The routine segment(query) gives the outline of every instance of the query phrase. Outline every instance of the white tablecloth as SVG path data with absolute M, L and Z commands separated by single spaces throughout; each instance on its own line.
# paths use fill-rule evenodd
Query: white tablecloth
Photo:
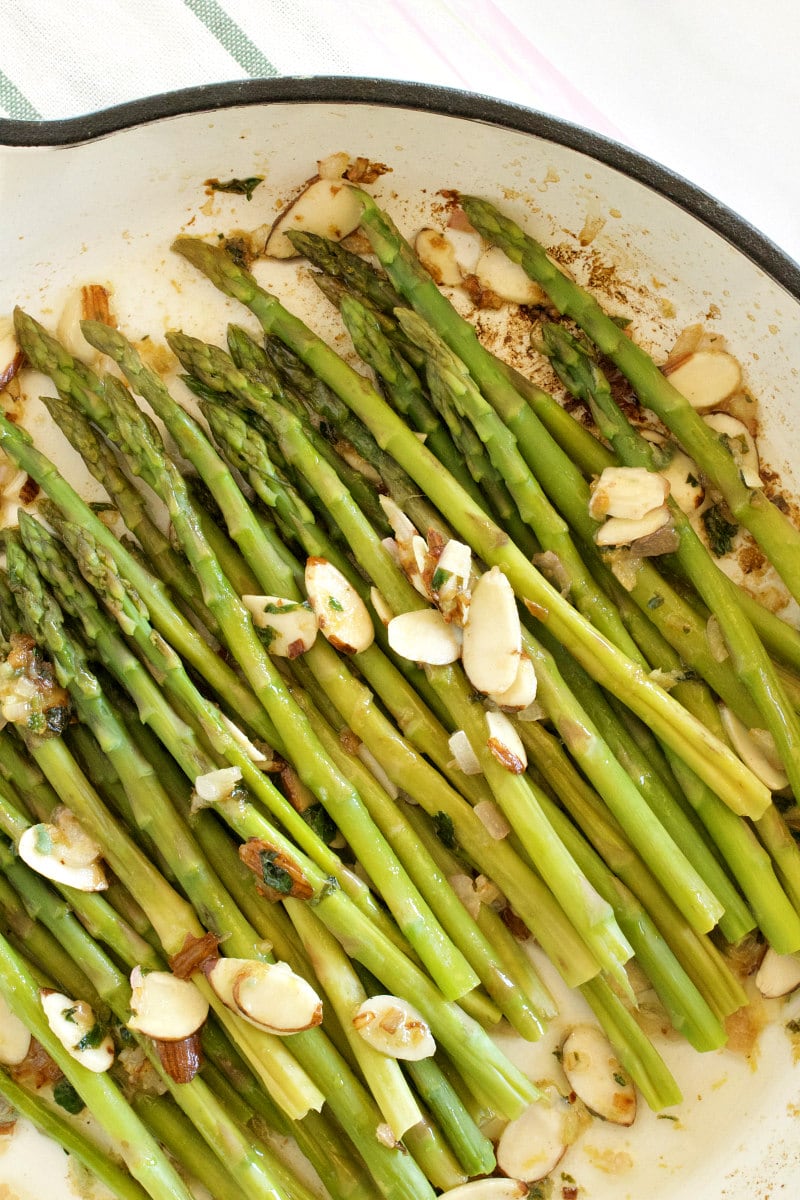
M 76 115 L 138 97 L 191 85 L 254 76 L 325 74 L 395 78 L 448 85 L 522 103 L 610 135 L 664 163 L 720 198 L 800 260 L 800 158 L 797 147 L 800 4 L 791 0 L 667 0 L 471 0 L 2 0 L 0 7 L 0 115 L 31 120 Z

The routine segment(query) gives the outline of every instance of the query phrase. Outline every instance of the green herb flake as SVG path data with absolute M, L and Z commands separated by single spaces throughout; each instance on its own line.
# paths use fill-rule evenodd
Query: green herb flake
M 729 553 L 732 548 L 734 538 L 738 531 L 738 525 L 728 520 L 721 504 L 715 504 L 702 513 L 702 520 L 711 550 L 716 557 L 721 557 Z
M 263 180 L 263 175 L 244 178 L 233 178 L 223 182 L 215 178 L 205 180 L 205 185 L 212 191 L 234 194 L 244 195 L 249 203 L 255 190 Z
M 105 1027 L 99 1022 L 95 1022 L 91 1029 L 83 1036 L 77 1044 L 76 1049 L 80 1051 L 97 1048 L 102 1042 L 106 1035 Z
M 62 1078 L 55 1085 L 53 1089 L 53 1099 L 60 1107 L 71 1114 L 76 1115 L 84 1110 L 85 1104 L 71 1083 L 66 1078 Z
M 451 577 L 452 573 L 442 568 L 437 567 L 433 574 L 431 584 L 432 590 L 435 592 L 439 591 Z
M 662 1120 L 666 1120 L 674 1122 L 677 1122 L 679 1118 L 672 1114 L 668 1114 L 662 1113 L 657 1115 L 657 1119 Z
M 76 1005 L 62 1011 L 62 1018 L 67 1021 L 74 1023 L 75 1021 L 75 1014 L 77 1011 L 77 1005 Z
M 302 814 L 303 819 L 327 846 L 336 836 L 338 831 L 336 825 L 321 804 L 312 804 Z
M 619 1087 L 627 1087 L 629 1082 L 625 1075 L 621 1072 L 613 1072 L 613 1078 Z
M 699 487 L 699 482 L 695 476 L 691 472 L 686 477 L 686 481 L 690 486 L 695 487 Z
M 787 1031 L 793 1034 L 800 1034 L 800 1018 L 795 1018 L 788 1021 L 785 1027 Z
M 329 594 L 328 601 L 328 606 L 335 611 L 339 612 L 343 612 L 344 608 L 340 601 L 335 597 Z
M 292 892 L 293 884 L 292 878 L 289 872 L 275 863 L 277 856 L 277 851 L 260 851 L 261 871 L 263 882 L 274 891 L 282 895 L 287 895 Z
M 451 817 L 442 811 L 438 811 L 433 817 L 433 823 L 435 832 L 438 839 L 447 849 L 454 850 L 457 846 L 455 834 L 454 825 Z
M 278 631 L 272 626 L 268 625 L 264 627 L 255 626 L 257 635 L 267 651 L 278 636 Z
M 654 610 L 660 607 L 664 602 L 664 598 L 659 594 L 654 594 L 647 602 L 647 609 Z

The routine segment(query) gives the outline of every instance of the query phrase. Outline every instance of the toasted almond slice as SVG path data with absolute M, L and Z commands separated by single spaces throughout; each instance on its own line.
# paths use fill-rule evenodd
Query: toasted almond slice
M 474 881 L 470 875 L 460 872 L 449 876 L 448 881 L 459 900 L 473 920 L 477 920 L 480 913 L 480 900 L 477 894 Z
M 388 1057 L 410 1061 L 416 1061 L 433 1056 L 436 1048 L 434 1039 L 427 1024 L 419 1012 L 406 1000 L 395 996 L 382 994 L 367 999 L 358 1008 L 353 1018 L 353 1024 L 357 1031 L 374 1049 Z
M 549 1103 L 547 1094 L 542 1099 L 529 1106 L 522 1115 L 505 1127 L 496 1146 L 497 1165 L 502 1172 L 513 1179 L 532 1183 L 544 1178 L 552 1172 L 560 1161 L 567 1148 L 564 1111 L 560 1098 L 555 1094 Z
M 758 451 L 754 440 L 746 425 L 741 421 L 727 413 L 710 413 L 703 416 L 704 422 L 724 438 L 738 467 L 745 485 L 751 488 L 758 488 L 764 486 L 760 476 Z
M 526 653 L 522 651 L 516 677 L 510 688 L 503 692 L 490 694 L 490 698 L 503 710 L 517 712 L 528 708 L 536 698 L 537 690 L 537 679 L 532 661 Z
M 254 1023 L 278 1036 L 287 1036 L 319 1025 L 322 1020 L 322 1002 L 313 988 L 284 962 L 272 964 L 254 960 L 237 971 L 232 983 L 232 995 L 238 1009 Z
M 334 180 L 338 180 L 342 178 L 350 165 L 350 160 L 347 152 L 342 151 L 335 152 L 318 161 L 318 174 L 321 179 Z
M 168 972 L 152 971 L 145 974 L 140 967 L 135 967 L 131 974 L 131 1006 L 132 1016 L 128 1023 L 130 1028 L 160 1041 L 181 1041 L 201 1028 L 208 1014 L 208 1003 L 193 982 L 181 979 Z
M 777 954 L 772 947 L 768 947 L 755 978 L 756 987 L 764 998 L 778 998 L 789 994 L 800 987 L 800 956 L 795 954 L 783 955 Z
M 434 666 L 448 665 L 458 660 L 461 652 L 461 639 L 458 627 L 446 621 L 438 609 L 410 610 L 391 619 L 387 629 L 389 645 L 400 656 L 411 661 Z
M 495 566 L 481 576 L 473 588 L 468 615 L 464 628 L 462 655 L 463 665 L 470 682 L 477 691 L 489 694 L 504 693 L 516 680 L 521 650 L 521 626 L 513 590 L 503 572 Z
M 636 520 L 619 517 L 611 517 L 598 528 L 595 535 L 595 542 L 600 546 L 616 546 L 627 545 L 633 542 L 650 536 L 669 522 L 670 512 L 668 506 L 664 505 L 647 513 L 643 518 Z
M 235 767 L 221 768 L 197 777 L 195 781 L 195 791 L 198 798 L 202 803 L 208 805 L 220 802 L 229 798 L 242 778 L 241 768 Z
M 95 1073 L 104 1073 L 112 1064 L 115 1056 L 113 1041 L 109 1035 L 98 1036 L 98 1023 L 93 1008 L 84 1000 L 74 1000 L 59 992 L 43 989 L 40 993 L 41 1005 L 51 1031 L 71 1056 L 89 1070 Z
M 474 811 L 494 840 L 501 840 L 508 836 L 511 831 L 511 827 L 503 813 L 492 800 L 482 800 L 475 806 Z
M 486 716 L 488 731 L 488 746 L 495 758 L 509 771 L 516 774 L 522 774 L 527 766 L 527 755 L 520 737 L 511 721 L 504 713 L 496 711 L 487 711 Z
M 445 544 L 438 558 L 431 579 L 431 588 L 432 596 L 446 620 L 462 626 L 466 623 L 471 596 L 470 583 L 472 567 L 472 555 L 470 547 L 454 539 L 450 539 Z
M 484 251 L 477 262 L 474 272 L 483 288 L 488 289 L 503 300 L 511 303 L 523 305 L 542 305 L 547 303 L 547 298 L 541 287 L 529 278 L 522 267 L 508 258 L 500 247 L 492 246 Z
M 335 241 L 339 241 L 357 228 L 361 218 L 361 203 L 355 191 L 346 181 L 317 178 L 311 181 L 280 215 L 273 225 L 267 238 L 265 252 L 268 257 L 284 259 L 296 256 L 297 252 L 287 237 L 287 232 L 300 230 L 320 235 Z
M 417 529 L 406 515 L 393 499 L 387 495 L 381 494 L 378 499 L 385 516 L 391 527 L 397 542 L 410 542 L 418 533 Z
M 30 1048 L 31 1040 L 31 1033 L 17 1015 L 13 1012 L 2 994 L 0 994 L 0 1064 L 11 1066 L 21 1063 L 26 1057 Z
M 378 760 L 363 742 L 358 745 L 356 752 L 359 758 L 376 780 L 392 799 L 397 799 L 400 794 L 400 790 L 394 782 L 388 775 Z
M 648 513 L 664 504 L 669 493 L 669 484 L 663 476 L 642 467 L 606 467 L 593 485 L 589 506 L 589 513 L 596 520 L 603 520 L 607 517 L 623 518 L 640 521 Z
M 450 224 L 444 236 L 452 247 L 456 261 L 463 274 L 473 274 L 484 249 L 483 241 L 479 234 L 473 229 L 459 229 Z
M 178 1041 L 155 1039 L 155 1047 L 164 1070 L 177 1084 L 190 1083 L 203 1065 L 202 1045 L 200 1033 L 196 1032 Z
M 482 770 L 480 763 L 466 734 L 463 730 L 456 730 L 448 740 L 449 748 L 454 757 L 457 767 L 466 775 L 473 775 L 480 774 Z
M 277 657 L 294 658 L 310 649 L 316 639 L 318 628 L 317 617 L 308 604 L 277 597 L 246 594 L 242 596 L 242 601 L 251 613 L 256 628 L 272 630 L 272 636 L 268 648 L 270 653 Z
M 54 882 L 66 885 L 83 892 L 92 892 L 104 890 L 109 886 L 102 863 L 95 860 L 86 862 L 85 834 L 76 845 L 73 862 L 73 849 L 56 824 L 38 824 L 27 828 L 20 837 L 17 848 L 21 858 L 32 870 Z M 100 849 L 95 850 L 95 859 Z
M 64 305 L 56 330 L 56 335 L 69 354 L 86 362 L 94 363 L 102 357 L 101 353 L 84 338 L 81 327 L 81 321 L 85 319 L 95 319 L 114 324 L 109 307 L 109 291 L 101 284 L 87 284 L 71 290 Z
M 460 1185 L 441 1194 L 439 1200 L 522 1200 L 529 1195 L 529 1190 L 526 1184 L 521 1181 L 505 1178 L 492 1177 L 476 1180 Z
M 267 757 L 227 715 L 220 712 L 220 718 L 236 742 L 252 762 L 260 766 L 271 763 L 273 759 Z
M 617 1059 L 610 1044 L 598 1027 L 582 1024 L 574 1027 L 563 1042 L 561 1060 L 563 1070 L 571 1088 L 589 1109 L 604 1120 L 623 1126 L 630 1126 L 635 1119 L 637 1102 L 635 1089 L 627 1073 Z
M 772 791 L 779 791 L 785 788 L 789 782 L 773 740 L 767 730 L 748 730 L 742 721 L 725 705 L 720 705 L 720 713 L 723 725 L 736 753 L 757 777 Z
M 389 622 L 393 619 L 394 613 L 383 595 L 375 586 L 370 587 L 370 599 L 377 615 L 385 627 L 388 626 Z
M 711 409 L 718 406 L 740 388 L 742 381 L 741 369 L 737 360 L 725 351 L 707 349 L 695 351 L 675 364 L 666 374 L 670 382 L 694 408 L 700 410 Z
M 659 474 L 667 480 L 670 486 L 669 496 L 682 511 L 690 515 L 700 507 L 705 497 L 705 491 L 700 478 L 700 473 L 696 463 L 677 446 L 672 443 L 669 447 L 671 456 L 668 463 L 659 470 Z M 668 439 L 658 431 L 644 427 L 637 430 L 644 439 L 658 446 L 666 446 Z
M 459 286 L 463 279 L 462 272 L 457 261 L 453 245 L 443 233 L 431 228 L 423 228 L 417 235 L 414 248 L 418 258 L 437 284 L 447 286 Z
M 358 654 L 369 648 L 374 639 L 374 627 L 368 609 L 357 592 L 341 572 L 325 558 L 312 557 L 307 560 L 305 571 L 305 583 L 309 601 L 318 621 L 319 629 L 335 648 L 347 654 Z
M 236 976 L 253 960 L 228 957 L 220 957 L 204 965 L 204 972 L 216 995 L 226 1006 L 235 1012 L 239 1012 L 233 993 L 233 987 Z

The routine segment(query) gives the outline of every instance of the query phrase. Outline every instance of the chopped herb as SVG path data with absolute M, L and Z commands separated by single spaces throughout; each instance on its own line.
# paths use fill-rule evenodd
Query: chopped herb
M 620 1072 L 614 1072 L 613 1077 L 618 1086 L 623 1087 L 628 1086 L 628 1080 L 624 1074 Z
M 689 473 L 686 478 L 686 482 L 693 487 L 699 487 L 699 482 L 695 476 L 691 473 Z
M 281 603 L 269 603 L 264 606 L 263 613 L 271 615 L 290 613 L 302 608 L 306 608 L 309 606 L 299 602 L 285 601 Z
M 338 612 L 343 612 L 344 608 L 340 601 L 334 596 L 330 595 L 328 598 L 328 603 L 329 607 Z
M 106 1034 L 106 1030 L 102 1022 L 96 1021 L 92 1027 L 77 1044 L 76 1049 L 80 1051 L 97 1048 L 102 1042 Z
M 553 1056 L 557 1062 L 562 1063 L 563 1061 L 563 1051 L 560 1046 L 555 1048 L 552 1052 Z
M 654 594 L 647 602 L 647 606 L 650 610 L 654 610 L 660 607 L 664 602 L 664 598 L 659 594 Z
M 275 861 L 278 856 L 278 852 L 261 850 L 259 854 L 262 878 L 265 884 L 276 892 L 282 895 L 287 895 L 292 892 L 293 882 L 291 874 L 281 866 L 277 865 Z
M 454 825 L 451 817 L 442 811 L 438 811 L 433 818 L 434 830 L 439 841 L 449 850 L 454 850 L 457 844 L 455 834 Z
M 732 548 L 733 540 L 738 531 L 738 525 L 728 520 L 721 504 L 716 504 L 703 512 L 702 519 L 711 550 L 716 557 L 721 557 L 730 552 Z
M 666 1114 L 662 1113 L 657 1115 L 657 1119 L 663 1120 L 667 1120 L 677 1122 L 679 1118 L 672 1114 Z
M 46 856 L 52 854 L 53 845 L 51 836 L 46 825 L 40 824 L 35 827 L 35 848 L 38 853 Z
M 75 1014 L 77 1011 L 77 1005 L 70 1008 L 63 1010 L 62 1014 L 61 1014 L 64 1020 L 74 1023 L 75 1019 Z
M 278 635 L 278 631 L 272 626 L 263 627 L 255 627 L 258 636 L 264 647 L 268 650 Z
M 336 825 L 321 804 L 312 804 L 302 814 L 303 819 L 321 839 L 327 845 L 335 838 L 338 831 Z
M 65 1077 L 55 1084 L 53 1091 L 53 1099 L 59 1106 L 71 1114 L 76 1115 L 84 1110 L 85 1104 L 71 1083 Z
M 245 269 L 249 269 L 253 261 L 254 256 L 250 247 L 242 238 L 231 238 L 226 240 L 225 245 L 226 252 L 236 265 Z
M 795 1018 L 788 1021 L 785 1027 L 787 1031 L 793 1034 L 800 1034 L 800 1018 Z
M 206 180 L 206 186 L 213 191 L 244 195 L 249 203 L 252 198 L 254 191 L 263 180 L 263 176 L 241 178 L 233 178 L 227 181 L 223 182 L 215 178 Z
M 451 577 L 452 573 L 444 569 L 437 567 L 433 574 L 431 584 L 432 590 L 435 592 L 441 589 L 444 585 Z

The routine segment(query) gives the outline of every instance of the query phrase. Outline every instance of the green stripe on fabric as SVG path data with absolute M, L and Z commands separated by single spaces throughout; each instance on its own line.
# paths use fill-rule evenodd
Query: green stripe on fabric
M 41 118 L 40 114 L 28 99 L 4 73 L 0 70 L 0 105 L 11 119 L 30 120 L 37 120 Z
M 186 4 L 216 38 L 222 46 L 251 77 L 276 77 L 278 71 L 226 12 L 216 0 L 183 0 Z

